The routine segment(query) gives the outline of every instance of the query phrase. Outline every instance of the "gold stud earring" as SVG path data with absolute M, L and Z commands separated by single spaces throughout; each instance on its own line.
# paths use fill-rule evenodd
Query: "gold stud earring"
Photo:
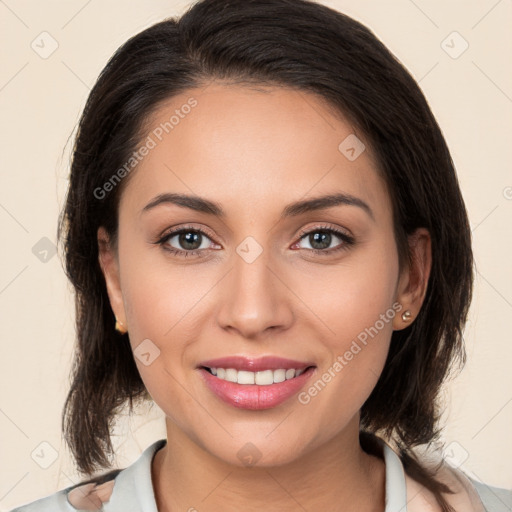
M 412 315 L 410 310 L 406 310 L 401 316 L 403 321 L 407 322 L 408 321 L 411 319 Z
M 116 331 L 121 332 L 119 333 L 124 334 L 128 331 L 127 330 L 124 326 L 125 325 L 116 318 L 116 322 L 115 327 Z

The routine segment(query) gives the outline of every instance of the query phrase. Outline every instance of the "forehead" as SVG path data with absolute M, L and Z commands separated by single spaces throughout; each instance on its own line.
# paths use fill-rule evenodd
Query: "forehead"
M 162 103 L 148 120 L 146 132 L 141 143 L 152 147 L 138 164 L 122 200 L 140 209 L 153 197 L 159 193 L 177 191 L 213 199 L 217 202 L 232 204 L 238 200 L 245 210 L 255 212 L 264 207 L 291 202 L 304 197 L 336 192 L 343 192 L 354 195 L 374 205 L 378 214 L 390 209 L 384 182 L 377 172 L 377 166 L 368 144 L 342 115 L 317 96 L 303 91 L 267 86 L 256 89 L 247 86 L 212 83 L 205 88 L 191 89 Z

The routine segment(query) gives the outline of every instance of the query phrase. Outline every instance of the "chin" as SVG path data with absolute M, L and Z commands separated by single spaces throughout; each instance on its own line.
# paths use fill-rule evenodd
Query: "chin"
M 303 436 L 298 436 L 302 440 L 299 442 L 294 442 L 290 436 L 275 436 L 273 440 L 261 431 L 253 436 L 249 433 L 245 433 L 244 435 L 227 439 L 222 443 L 209 441 L 205 443 L 201 443 L 204 449 L 213 456 L 221 460 L 227 464 L 239 467 L 267 468 L 285 465 L 293 462 L 303 455 L 307 447 Z

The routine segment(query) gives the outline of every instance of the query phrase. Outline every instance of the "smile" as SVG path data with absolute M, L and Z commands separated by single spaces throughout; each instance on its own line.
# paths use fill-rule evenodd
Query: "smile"
M 223 402 L 237 408 L 252 410 L 260 410 L 273 408 L 285 402 L 301 391 L 308 381 L 316 371 L 316 365 L 310 363 L 270 356 L 255 359 L 241 356 L 231 356 L 223 358 L 202 362 L 197 368 L 205 386 L 214 396 Z
M 266 386 L 292 379 L 299 376 L 307 370 L 305 369 L 285 369 L 267 370 L 255 372 L 242 370 L 237 370 L 233 368 L 211 368 L 205 367 L 211 374 L 222 380 L 223 380 L 244 385 L 254 385 Z

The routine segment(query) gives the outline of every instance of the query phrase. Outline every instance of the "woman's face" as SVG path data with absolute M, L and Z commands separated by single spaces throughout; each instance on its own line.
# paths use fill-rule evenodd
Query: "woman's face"
M 213 83 L 204 90 L 193 89 L 171 99 L 155 113 L 141 147 L 146 146 L 120 200 L 118 259 L 107 278 L 110 298 L 116 316 L 127 326 L 135 360 L 148 391 L 172 423 L 201 448 L 227 462 L 241 465 L 246 451 L 265 465 L 289 462 L 338 436 L 351 425 L 358 425 L 360 409 L 374 387 L 383 368 L 393 329 L 406 327 L 399 314 L 408 276 L 400 276 L 393 230 L 391 202 L 370 151 L 349 124 L 334 116 L 316 96 L 287 89 L 267 88 L 256 91 L 247 87 Z M 178 194 L 195 199 L 165 200 L 165 194 Z M 337 195 L 341 200 L 325 203 L 319 198 Z M 204 368 L 219 367 L 217 377 Z M 298 377 L 292 371 L 310 367 Z

